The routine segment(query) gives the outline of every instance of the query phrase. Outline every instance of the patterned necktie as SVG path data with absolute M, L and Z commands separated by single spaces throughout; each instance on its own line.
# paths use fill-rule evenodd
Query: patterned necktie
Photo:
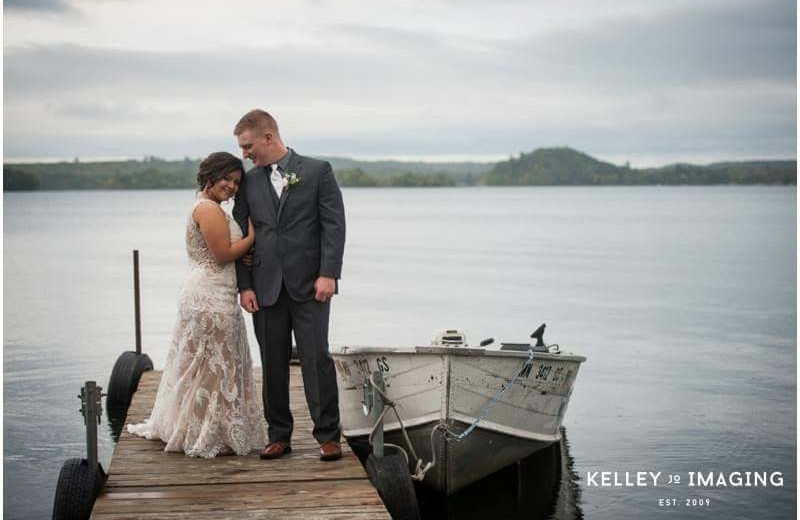
M 280 198 L 283 188 L 283 178 L 278 169 L 278 164 L 271 164 L 272 171 L 270 175 L 270 180 L 273 186 L 278 197 Z

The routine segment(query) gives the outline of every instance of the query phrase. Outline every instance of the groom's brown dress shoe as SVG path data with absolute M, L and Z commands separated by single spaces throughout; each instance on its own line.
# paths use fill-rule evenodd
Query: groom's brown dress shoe
M 261 452 L 259 456 L 261 460 L 262 459 L 268 460 L 271 459 L 276 459 L 281 457 L 285 454 L 291 452 L 291 447 L 288 443 L 282 442 L 269 442 Z
M 320 448 L 320 459 L 324 461 L 331 461 L 340 459 L 342 456 L 342 452 L 340 443 L 336 441 L 330 441 L 321 443 Z

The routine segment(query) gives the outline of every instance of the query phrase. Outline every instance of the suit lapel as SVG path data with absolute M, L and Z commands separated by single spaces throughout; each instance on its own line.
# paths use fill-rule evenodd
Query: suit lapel
M 274 189 L 265 172 L 265 168 L 260 168 L 253 173 L 253 178 L 255 181 L 255 185 L 256 191 L 263 201 L 263 206 L 267 208 L 266 210 L 273 220 L 273 222 L 277 222 L 277 218 L 275 206 L 272 198 Z
M 302 162 L 296 152 L 293 152 L 288 163 L 287 170 L 284 174 L 288 176 L 291 173 L 295 173 L 299 179 L 300 177 Z M 287 184 L 285 189 L 282 191 L 279 203 L 277 218 L 279 221 L 286 202 L 292 191 L 291 186 Z

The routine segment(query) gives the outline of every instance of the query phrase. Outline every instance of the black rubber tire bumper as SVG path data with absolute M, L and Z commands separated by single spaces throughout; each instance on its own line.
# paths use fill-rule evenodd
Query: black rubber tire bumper
M 404 457 L 399 454 L 386 455 L 378 459 L 374 454 L 370 454 L 367 459 L 365 469 L 373 485 L 378 491 L 385 505 L 393 520 L 421 520 L 420 512 L 413 483 Z
M 106 475 L 100 466 L 90 468 L 87 459 L 71 458 L 64 463 L 59 474 L 55 495 L 52 520 L 85 520 L 89 519 L 96 498 L 105 483 Z
M 114 365 L 109 382 L 106 402 L 108 407 L 118 407 L 127 408 L 131 401 L 132 396 L 136 391 L 142 372 L 149 370 L 153 370 L 153 364 L 149 357 L 145 354 L 138 354 L 133 351 L 126 351 L 121 354 Z

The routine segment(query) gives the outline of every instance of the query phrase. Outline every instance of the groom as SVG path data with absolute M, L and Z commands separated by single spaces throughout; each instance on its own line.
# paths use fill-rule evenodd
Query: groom
M 264 110 L 252 110 L 241 118 L 233 130 L 244 157 L 252 160 L 256 166 L 245 175 L 235 199 L 234 218 L 246 230 L 248 216 L 253 220 L 256 235 L 251 267 L 236 262 L 237 281 L 242 309 L 253 314 L 254 329 L 260 348 L 262 362 L 264 411 L 268 426 L 268 443 L 259 456 L 263 459 L 276 459 L 291 451 L 293 420 L 289 405 L 289 365 L 293 332 L 296 341 L 303 375 L 305 396 L 314 424 L 313 435 L 320 444 L 320 459 L 335 460 L 341 458 L 338 392 L 334 363 L 328 351 L 328 328 L 331 296 L 335 295 L 341 272 L 345 238 L 345 218 L 342 196 L 329 163 L 302 156 L 284 145 L 274 118 Z

